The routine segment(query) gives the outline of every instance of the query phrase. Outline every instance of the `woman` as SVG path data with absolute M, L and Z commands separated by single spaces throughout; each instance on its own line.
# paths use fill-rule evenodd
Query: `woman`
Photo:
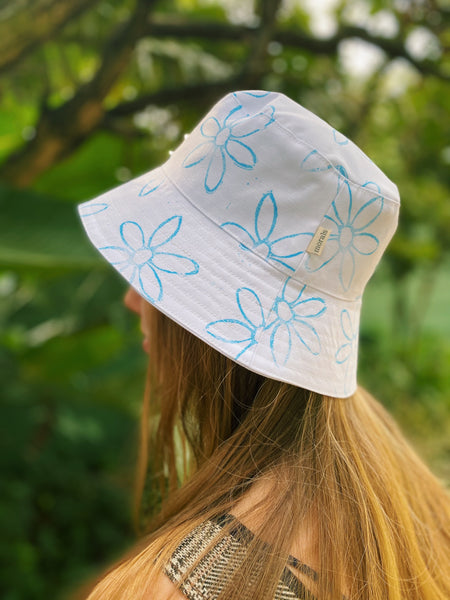
M 125 304 L 139 314 L 150 365 L 144 406 L 140 484 L 142 494 L 149 455 L 153 473 L 160 473 L 164 499 L 161 510 L 148 526 L 148 537 L 96 585 L 89 599 L 236 599 L 339 598 L 378 600 L 449 600 L 450 507 L 445 491 L 409 447 L 384 409 L 356 383 L 358 328 L 362 292 L 395 229 L 399 205 L 398 189 L 355 145 L 323 121 L 281 94 L 253 91 L 232 93 L 223 98 L 161 167 L 79 207 L 83 223 L 95 247 L 131 284 Z

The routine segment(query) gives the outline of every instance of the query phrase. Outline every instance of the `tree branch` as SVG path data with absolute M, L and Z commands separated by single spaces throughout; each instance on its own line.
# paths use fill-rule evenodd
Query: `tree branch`
M 450 80 L 450 76 L 439 71 L 431 61 L 419 61 L 412 57 L 406 49 L 404 40 L 399 37 L 395 38 L 389 38 L 373 35 L 363 28 L 351 26 L 342 26 L 332 38 L 318 39 L 299 30 L 294 30 L 286 28 L 274 28 L 271 39 L 279 42 L 284 45 L 308 51 L 317 54 L 329 55 L 337 52 L 340 42 L 347 39 L 358 38 L 382 49 L 391 59 L 398 58 L 404 58 L 420 72 L 425 75 L 432 75 L 444 80 Z M 209 40 L 250 42 L 257 36 L 259 29 L 252 27 L 205 21 L 196 22 L 179 20 L 175 21 L 154 20 L 150 25 L 147 32 L 149 36 L 158 38 L 173 37 L 177 39 L 194 38 L 200 38 Z
M 418 61 L 409 55 L 401 38 L 390 39 L 370 35 L 365 29 L 354 27 L 341 27 L 335 35 L 325 40 L 315 38 L 299 30 L 276 28 L 276 14 L 281 0 L 260 0 L 261 25 L 256 28 L 221 23 L 178 21 L 167 22 L 149 19 L 149 14 L 156 0 L 136 0 L 135 10 L 129 20 L 119 28 L 106 45 L 102 54 L 100 66 L 91 81 L 79 87 L 72 99 L 56 108 L 44 106 L 38 120 L 35 138 L 9 157 L 0 168 L 0 177 L 12 185 L 21 186 L 29 185 L 36 177 L 69 154 L 93 132 L 101 126 L 110 127 L 115 119 L 132 114 L 151 104 L 168 104 L 194 100 L 197 106 L 209 105 L 225 92 L 242 87 L 255 87 L 264 73 L 267 45 L 270 40 L 317 54 L 335 54 L 341 41 L 355 37 L 367 41 L 382 49 L 391 58 L 401 57 L 406 59 L 424 74 L 431 74 L 444 79 L 450 79 L 446 74 L 438 71 L 430 61 Z M 248 57 L 241 69 L 225 80 L 192 84 L 183 87 L 171 88 L 144 95 L 130 102 L 125 102 L 106 112 L 104 106 L 104 99 L 128 65 L 137 41 L 146 36 L 152 37 L 199 38 L 210 40 L 228 40 L 243 43 L 250 47 Z M 83 0 L 75 0 L 80 7 Z
M 179 104 L 183 102 L 195 101 L 197 106 L 204 104 L 209 106 L 216 100 L 228 92 L 244 84 L 246 81 L 242 74 L 240 73 L 226 79 L 210 82 L 202 82 L 183 86 L 171 87 L 143 95 L 133 100 L 119 104 L 105 113 L 104 122 L 109 122 L 118 118 L 126 117 L 145 109 L 147 106 L 156 105 L 161 105 L 166 106 L 173 103 Z
M 45 0 L 28 0 L 25 6 L 21 3 L 18 10 L 14 11 L 15 3 L 11 2 L 8 7 L 3 9 L 0 14 L 1 25 L 0 30 L 0 73 L 9 69 L 20 61 L 40 44 L 46 41 L 61 30 L 67 22 L 78 16 L 87 9 L 92 8 L 99 0 Z
M 260 25 L 254 37 L 251 49 L 248 55 L 243 68 L 243 72 L 249 75 L 250 87 L 259 87 L 259 81 L 264 74 L 267 54 L 267 47 L 273 36 L 276 24 L 276 16 L 281 4 L 281 0 L 259 0 L 257 4 L 257 11 L 260 18 Z
M 100 66 L 91 81 L 80 87 L 72 99 L 56 108 L 43 107 L 37 124 L 35 137 L 18 151 L 9 157 L 0 168 L 0 176 L 4 181 L 19 187 L 27 186 L 40 174 L 52 165 L 69 154 L 96 129 L 103 119 L 104 113 L 103 101 L 111 88 L 128 64 L 136 42 L 143 35 L 149 11 L 153 4 L 153 0 L 137 0 L 135 9 L 130 19 L 115 32 L 104 49 Z

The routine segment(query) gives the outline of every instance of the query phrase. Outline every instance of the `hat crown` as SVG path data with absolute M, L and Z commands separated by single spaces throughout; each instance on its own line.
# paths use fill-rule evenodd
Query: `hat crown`
M 282 94 L 258 91 L 231 93 L 219 101 L 172 155 L 164 167 L 164 172 L 197 209 L 236 239 L 247 251 L 255 253 L 274 267 L 318 290 L 350 300 L 360 297 L 396 227 L 399 201 L 397 188 L 357 146 L 321 119 Z

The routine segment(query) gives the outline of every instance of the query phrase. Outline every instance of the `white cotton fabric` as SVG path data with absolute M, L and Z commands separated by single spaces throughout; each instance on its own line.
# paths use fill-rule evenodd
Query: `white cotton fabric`
M 93 244 L 137 291 L 160 310 L 225 355 L 253 371 L 274 379 L 288 382 L 322 394 L 337 397 L 350 396 L 356 388 L 359 319 L 362 293 L 397 225 L 399 205 L 398 189 L 357 146 L 315 115 L 280 93 L 242 90 L 223 97 L 162 166 L 79 206 L 82 222 Z M 318 228 L 325 228 L 329 233 L 320 256 L 306 251 Z

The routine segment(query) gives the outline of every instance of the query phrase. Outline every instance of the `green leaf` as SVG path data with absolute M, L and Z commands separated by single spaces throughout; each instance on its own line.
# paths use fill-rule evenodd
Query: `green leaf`
M 81 225 L 74 205 L 28 191 L 18 190 L 0 186 L 0 210 L 2 217 L 0 223 L 0 268 L 17 268 L 30 267 L 48 269 L 68 270 L 72 269 L 101 268 L 105 265 L 87 240 Z

